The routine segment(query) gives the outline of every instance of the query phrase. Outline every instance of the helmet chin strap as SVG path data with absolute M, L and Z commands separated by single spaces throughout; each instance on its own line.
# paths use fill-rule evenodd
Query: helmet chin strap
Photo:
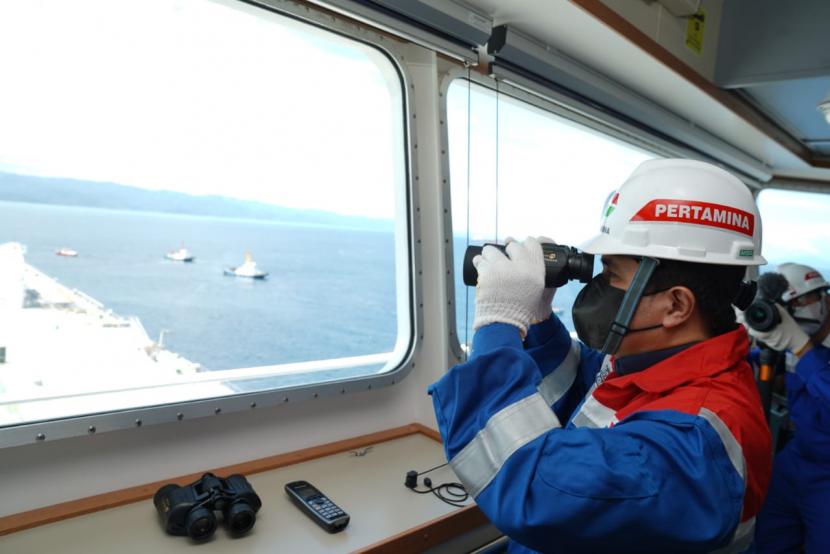
M 662 323 L 658 323 L 658 324 L 653 325 L 636 329 L 628 329 L 626 335 L 630 335 L 634 333 L 640 332 L 647 331 L 663 327 Z
M 613 322 L 608 336 L 602 348 L 601 352 L 607 355 L 613 355 L 618 349 L 622 340 L 629 330 L 629 326 L 645 289 L 659 262 L 656 258 L 644 257 L 639 264 L 630 285 L 627 290 Z M 630 330 L 631 332 L 646 331 L 663 325 L 658 325 L 650 327 Z

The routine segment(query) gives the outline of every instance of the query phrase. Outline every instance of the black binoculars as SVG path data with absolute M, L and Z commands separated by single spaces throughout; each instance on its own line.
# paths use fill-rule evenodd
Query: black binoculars
M 748 326 L 758 331 L 765 332 L 771 330 L 781 323 L 781 318 L 776 305 L 785 291 L 789 288 L 789 284 L 785 277 L 778 273 L 765 273 L 758 278 L 757 285 L 757 291 L 754 299 L 744 312 L 745 321 Z
M 239 536 L 249 531 L 254 525 L 256 518 L 255 513 L 262 507 L 260 499 L 244 476 L 237 474 L 224 478 L 220 478 L 210 473 L 206 473 L 198 480 L 186 486 L 168 484 L 159 489 L 154 496 L 154 504 L 161 517 L 165 530 L 172 535 L 187 535 L 196 541 L 206 540 L 212 536 L 217 526 L 214 510 L 222 511 L 224 521 L 232 535 Z
M 594 267 L 594 255 L 579 252 L 576 248 L 552 243 L 542 243 L 545 267 L 545 288 L 559 287 L 571 280 L 577 280 L 586 283 L 592 279 Z M 483 246 L 468 246 L 466 250 L 463 262 L 463 280 L 465 285 L 474 287 L 477 283 L 478 274 L 473 262 L 473 258 L 481 253 Z M 502 245 L 489 243 L 484 246 L 492 246 L 506 253 L 506 247 Z

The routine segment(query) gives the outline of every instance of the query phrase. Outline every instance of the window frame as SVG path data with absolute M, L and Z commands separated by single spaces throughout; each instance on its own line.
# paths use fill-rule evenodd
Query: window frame
M 654 134 L 647 129 L 618 117 L 601 107 L 586 103 L 558 89 L 551 88 L 542 83 L 530 82 L 523 86 L 506 83 L 492 76 L 445 61 L 439 64 L 439 79 L 441 131 L 441 162 L 444 215 L 445 264 L 448 269 L 446 277 L 448 341 L 450 366 L 466 360 L 467 355 L 457 334 L 453 226 L 451 204 L 451 186 L 449 153 L 448 95 L 450 87 L 455 80 L 467 81 L 528 104 L 544 111 L 607 137 L 653 153 L 658 156 L 690 158 L 720 164 L 714 160 L 687 146 Z M 732 169 L 751 190 L 759 185 L 755 181 Z
M 397 314 L 399 330 L 402 318 L 408 323 L 409 337 L 398 336 L 393 350 L 402 352 L 395 366 L 381 373 L 304 385 L 290 386 L 247 393 L 232 393 L 219 397 L 106 411 L 95 414 L 66 416 L 62 418 L 16 424 L 0 428 L 0 449 L 4 448 L 150 425 L 169 423 L 228 413 L 248 411 L 290 403 L 320 399 L 393 386 L 404 380 L 415 366 L 414 359 L 423 336 L 423 303 L 420 223 L 413 210 L 414 199 L 418 197 L 418 173 L 413 121 L 415 114 L 411 96 L 412 80 L 404 55 L 409 45 L 389 38 L 369 25 L 310 6 L 282 0 L 234 0 L 257 9 L 286 17 L 372 48 L 388 59 L 400 82 L 402 104 L 401 108 L 404 190 L 395 194 L 396 210 L 394 222 L 396 272 L 396 306 L 408 306 L 407 314 Z

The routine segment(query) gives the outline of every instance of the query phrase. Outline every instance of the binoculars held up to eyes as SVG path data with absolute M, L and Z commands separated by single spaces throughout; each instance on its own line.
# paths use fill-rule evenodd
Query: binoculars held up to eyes
M 551 243 L 542 243 L 545 267 L 545 288 L 559 287 L 571 280 L 578 280 L 586 284 L 593 277 L 594 261 L 593 255 L 580 252 L 575 248 L 568 246 Z M 474 287 L 477 283 L 478 273 L 472 262 L 473 258 L 481 253 L 483 246 L 468 246 L 466 250 L 463 262 L 463 280 L 465 285 Z M 484 246 L 492 246 L 506 253 L 506 247 L 502 245 L 489 243 Z

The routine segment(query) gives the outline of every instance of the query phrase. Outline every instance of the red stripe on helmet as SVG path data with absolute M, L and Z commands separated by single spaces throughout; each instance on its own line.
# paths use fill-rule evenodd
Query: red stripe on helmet
M 647 203 L 632 217 L 630 221 L 649 221 L 682 223 L 700 225 L 729 230 L 752 237 L 754 232 L 754 214 L 728 206 L 719 204 L 677 199 L 654 199 Z
M 819 272 L 816 271 L 806 272 L 804 279 L 806 281 L 817 278 L 821 278 L 821 276 Z

